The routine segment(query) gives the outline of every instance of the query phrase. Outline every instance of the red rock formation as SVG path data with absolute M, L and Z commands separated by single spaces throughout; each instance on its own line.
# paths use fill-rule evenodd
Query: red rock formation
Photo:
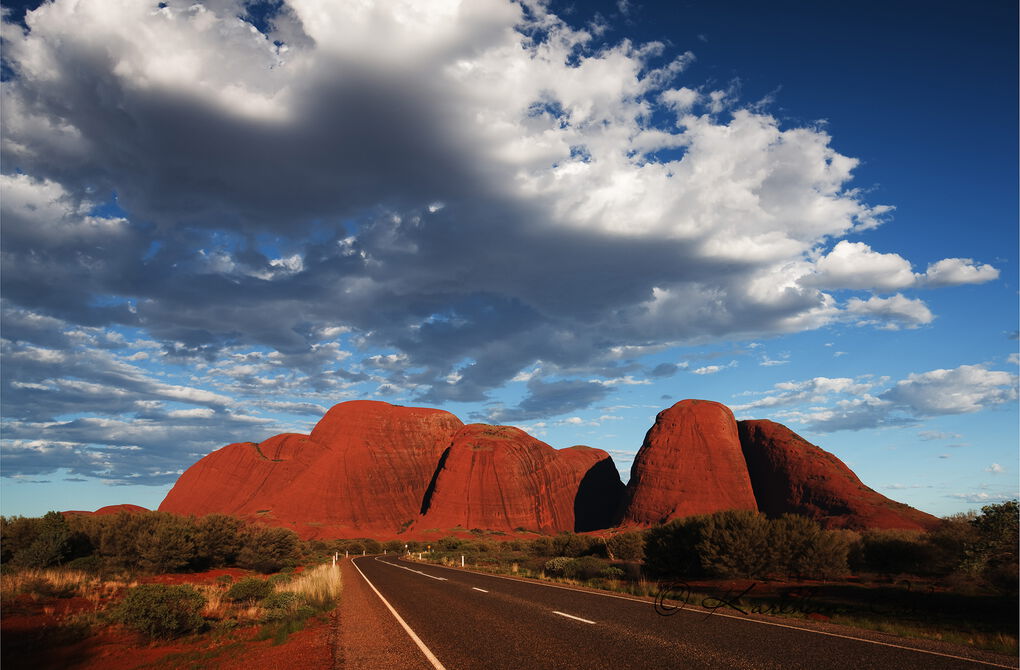
M 102 507 L 93 512 L 77 510 L 64 511 L 62 514 L 67 515 L 77 514 L 90 515 L 113 515 L 121 513 L 137 514 L 142 513 L 146 513 L 151 511 L 144 507 L 132 504 L 117 504 Z
M 719 403 L 701 400 L 684 400 L 659 413 L 633 463 L 622 520 L 624 525 L 652 525 L 672 519 L 730 509 L 758 509 L 742 452 L 735 419 L 730 409 Z
M 117 504 L 113 505 L 105 506 L 96 510 L 93 514 L 100 515 L 113 515 L 121 513 L 137 514 L 150 512 L 147 508 L 141 506 L 130 504 Z
M 938 521 L 933 517 L 886 498 L 863 485 L 839 459 L 810 444 L 781 425 L 762 420 L 737 423 L 728 407 L 709 401 L 685 400 L 660 413 L 635 459 L 625 496 L 613 460 L 603 451 L 580 446 L 558 451 L 515 428 L 478 425 L 464 426 L 455 416 L 440 410 L 400 407 L 381 402 L 359 401 L 336 404 L 308 435 L 284 434 L 260 442 L 233 443 L 210 454 L 184 472 L 158 509 L 162 511 L 199 515 L 222 513 L 293 529 L 303 537 L 398 537 L 421 537 L 459 527 L 510 531 L 520 527 L 548 532 L 606 529 L 619 513 L 624 525 L 649 525 L 675 518 L 730 509 L 758 509 L 773 516 L 788 512 L 810 515 L 829 527 L 928 528 Z M 96 513 L 114 513 L 137 506 L 111 506 Z
M 422 529 L 477 528 L 510 531 L 521 528 L 549 533 L 607 527 L 623 486 L 608 454 L 601 450 L 580 446 L 558 451 L 514 427 L 473 424 L 465 427 L 456 434 L 441 460 L 422 506 L 424 516 L 417 526 Z
M 270 524 L 291 526 L 304 536 L 315 535 L 314 528 L 328 524 L 336 533 L 354 534 L 372 531 L 392 531 L 417 519 L 422 499 L 438 458 L 462 423 L 450 413 L 439 410 L 401 407 L 373 401 L 353 401 L 334 406 L 314 428 L 311 435 L 284 434 L 260 443 L 235 443 L 207 455 L 183 474 L 158 509 L 183 514 L 223 513 L 258 519 Z
M 851 470 L 835 456 L 810 443 L 783 425 L 766 420 L 748 420 L 739 422 L 740 439 L 755 495 L 761 511 L 770 516 L 792 513 L 814 518 L 827 528 L 841 528 L 929 529 L 939 524 L 937 518 L 886 497 L 865 486 Z

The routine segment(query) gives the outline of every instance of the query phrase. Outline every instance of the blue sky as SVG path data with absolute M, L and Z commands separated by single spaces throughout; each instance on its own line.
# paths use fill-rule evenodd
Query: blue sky
M 683 398 L 708 398 L 729 404 L 739 418 L 773 418 L 840 457 L 877 491 L 940 516 L 1017 496 L 1017 17 L 1014 3 L 713 3 L 390 2 L 353 8 L 351 3 L 58 1 L 38 7 L 10 4 L 3 25 L 2 214 L 2 512 L 23 515 L 128 502 L 155 508 L 180 471 L 219 445 L 308 429 L 332 403 L 361 398 L 449 409 L 464 420 L 518 425 L 558 448 L 584 443 L 610 451 L 626 480 L 632 458 L 658 411 Z

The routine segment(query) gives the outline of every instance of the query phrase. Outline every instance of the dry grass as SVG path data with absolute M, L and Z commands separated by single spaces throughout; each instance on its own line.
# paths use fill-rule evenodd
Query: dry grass
M 309 605 L 320 610 L 329 609 L 334 605 L 339 597 L 342 587 L 340 569 L 338 565 L 322 564 L 301 573 L 285 584 L 279 584 L 276 588 L 276 592 L 289 592 L 297 594 Z
M 110 599 L 125 588 L 136 585 L 137 583 L 113 580 L 105 580 L 85 572 L 65 569 L 26 569 L 16 572 L 0 575 L 0 598 L 6 601 L 18 595 L 25 594 L 36 600 L 47 597 L 81 597 L 98 604 L 102 601 Z

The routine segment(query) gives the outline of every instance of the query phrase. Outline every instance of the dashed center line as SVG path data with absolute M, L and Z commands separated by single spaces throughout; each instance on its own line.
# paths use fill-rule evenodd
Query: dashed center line
M 474 590 L 479 591 L 484 593 L 488 593 L 488 591 L 487 590 L 476 587 L 472 587 L 473 589 Z
M 564 617 L 579 621 L 590 624 L 595 624 L 596 622 L 561 612 L 557 611 L 553 611 L 553 613 Z
M 400 568 L 417 574 L 437 580 L 442 581 L 447 581 L 447 578 L 440 577 L 432 575 L 426 573 L 393 563 L 386 561 L 379 561 L 378 556 L 374 559 L 391 566 Z

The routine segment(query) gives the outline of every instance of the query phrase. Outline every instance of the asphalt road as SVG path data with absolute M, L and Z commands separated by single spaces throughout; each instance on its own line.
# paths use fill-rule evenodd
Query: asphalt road
M 909 640 L 893 646 L 790 627 L 787 620 L 766 621 L 685 608 L 668 617 L 658 614 L 651 603 L 428 565 L 390 557 L 357 557 L 355 566 L 405 623 L 434 667 L 448 670 L 595 669 L 753 668 L 785 670 L 801 669 L 921 669 L 926 670 L 1013 667 L 915 649 Z

